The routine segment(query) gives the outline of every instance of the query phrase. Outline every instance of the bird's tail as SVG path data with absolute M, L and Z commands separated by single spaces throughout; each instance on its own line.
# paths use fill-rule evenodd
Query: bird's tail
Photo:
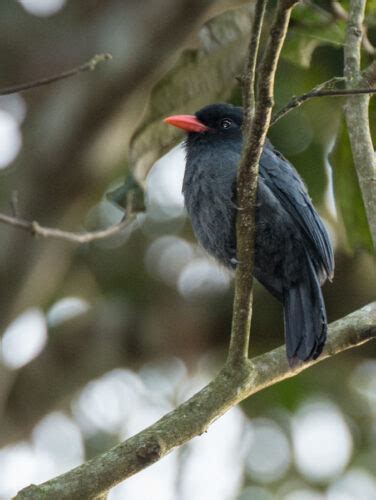
M 294 366 L 298 360 L 306 361 L 317 358 L 321 353 L 326 340 L 327 332 L 327 322 L 325 306 L 318 276 L 315 268 L 309 255 L 306 252 L 306 264 L 302 278 L 302 281 L 295 286 L 284 291 L 284 316 L 286 348 L 290 366 Z

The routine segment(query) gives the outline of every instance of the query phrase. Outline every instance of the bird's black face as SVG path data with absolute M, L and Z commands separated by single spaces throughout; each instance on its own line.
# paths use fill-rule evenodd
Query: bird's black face
M 227 137 L 241 134 L 241 129 L 243 118 L 243 112 L 242 108 L 237 107 L 227 104 L 214 104 L 205 107 L 195 113 L 195 115 L 199 121 L 208 127 L 208 131 L 212 133 L 218 134 Z
M 228 104 L 213 104 L 205 107 L 195 113 L 195 115 L 177 115 L 166 118 L 164 122 L 173 125 L 186 131 L 190 140 L 196 140 L 204 136 L 207 140 L 214 136 L 220 136 L 221 139 L 232 138 L 241 138 L 241 127 L 243 119 L 243 112 L 242 108 L 233 106 Z

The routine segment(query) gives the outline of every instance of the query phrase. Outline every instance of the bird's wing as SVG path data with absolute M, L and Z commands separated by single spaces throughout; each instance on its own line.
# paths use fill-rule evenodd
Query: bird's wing
M 285 209 L 300 227 L 303 233 L 317 252 L 318 262 L 325 272 L 326 276 L 330 279 L 333 275 L 334 267 L 334 260 L 332 246 L 326 229 L 320 218 L 315 210 L 305 187 L 297 172 L 287 160 L 268 142 L 265 146 L 260 162 L 259 174 L 273 193 L 279 200 Z

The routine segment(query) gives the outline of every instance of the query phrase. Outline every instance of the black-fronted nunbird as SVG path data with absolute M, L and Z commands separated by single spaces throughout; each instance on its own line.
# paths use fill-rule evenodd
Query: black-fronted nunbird
M 326 230 L 312 203 L 301 178 L 289 162 L 267 140 L 260 161 L 257 194 L 254 277 L 283 304 L 287 356 L 291 364 L 298 359 L 304 361 L 317 358 L 323 349 L 327 332 L 326 312 L 321 287 L 326 278 L 332 278 L 334 267 L 333 250 Z M 227 104 L 213 104 L 205 107 L 193 115 L 177 115 L 166 118 L 165 122 L 185 130 L 188 134 L 185 144 L 186 154 L 186 165 L 183 186 L 185 203 L 195 235 L 205 249 L 227 267 L 235 268 L 237 264 L 236 255 L 236 179 L 243 141 L 242 133 L 243 109 Z

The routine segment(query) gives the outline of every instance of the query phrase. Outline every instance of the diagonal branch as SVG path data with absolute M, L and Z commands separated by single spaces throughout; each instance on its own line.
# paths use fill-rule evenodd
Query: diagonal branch
M 257 97 L 254 115 L 251 106 L 246 106 L 246 114 L 244 118 L 244 145 L 238 171 L 237 186 L 237 204 L 240 208 L 238 213 L 236 229 L 237 239 L 237 259 L 239 263 L 236 272 L 232 327 L 228 360 L 238 365 L 246 360 L 248 355 L 249 339 L 252 311 L 252 294 L 253 280 L 252 276 L 254 257 L 254 245 L 249 243 L 254 241 L 255 232 L 254 209 L 256 202 L 256 196 L 258 165 L 264 143 L 270 122 L 273 103 L 274 81 L 278 60 L 287 31 L 292 7 L 297 2 L 290 0 L 279 0 L 274 21 L 272 25 L 262 61 L 258 80 Z M 254 71 L 255 63 L 253 58 L 247 69 Z M 254 78 L 252 75 L 247 81 L 253 86 Z M 252 89 L 244 94 L 252 97 Z M 262 9 L 258 5 L 255 9 L 262 13 Z M 249 47 L 257 47 L 257 42 Z M 258 4 L 262 4 L 263 0 L 258 0 Z
M 320 97 L 331 97 L 352 96 L 368 94 L 368 95 L 376 93 L 376 88 L 349 88 L 345 89 L 329 88 L 334 82 L 343 79 L 336 77 L 328 81 L 318 85 L 309 91 L 299 96 L 295 96 L 284 106 L 277 112 L 273 116 L 271 120 L 271 127 L 287 114 L 309 100 Z
M 356 169 L 363 198 L 366 213 L 374 246 L 376 249 L 376 158 L 369 125 L 369 95 L 356 97 L 349 97 L 345 106 L 345 114 L 354 163 Z M 353 87 L 358 85 L 362 82 L 361 67 L 361 45 L 363 33 L 364 12 L 367 0 L 351 0 L 348 21 L 344 51 L 344 74 L 347 80 L 347 87 Z
M 104 54 L 100 54 L 93 56 L 90 60 L 83 64 L 77 67 L 52 76 L 29 82 L 15 85 L 7 87 L 0 89 L 0 96 L 13 94 L 19 92 L 27 90 L 49 84 L 78 74 L 84 72 L 89 71 L 93 71 L 99 63 L 108 60 L 112 59 L 112 55 L 106 53 Z
M 360 345 L 376 337 L 376 301 L 329 325 L 327 342 L 322 355 L 314 361 L 303 363 L 293 369 L 289 367 L 286 359 L 284 346 L 257 357 L 239 366 L 236 371 L 228 363 L 213 381 L 187 401 L 152 425 L 109 451 L 64 474 L 38 486 L 33 485 L 19 492 L 15 499 L 20 500 L 66 500 L 91 499 L 104 493 L 117 484 L 162 458 L 176 447 L 205 432 L 213 421 L 244 399 L 267 387 L 295 375 L 321 361 L 347 349 Z

